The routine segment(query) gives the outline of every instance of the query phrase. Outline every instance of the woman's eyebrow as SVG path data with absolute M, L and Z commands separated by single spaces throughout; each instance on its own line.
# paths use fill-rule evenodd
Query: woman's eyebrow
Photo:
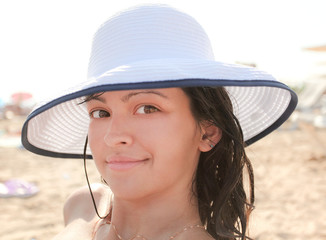
M 123 102 L 127 102 L 131 97 L 141 94 L 153 94 L 157 95 L 166 99 L 168 99 L 168 97 L 162 93 L 158 91 L 152 90 L 144 90 L 146 91 L 142 91 L 132 92 L 122 97 L 121 99 Z
M 99 101 L 103 103 L 106 103 L 106 99 L 104 97 L 98 96 L 93 96 L 89 99 L 85 101 L 87 102 L 91 101 L 95 101 L 93 100 Z

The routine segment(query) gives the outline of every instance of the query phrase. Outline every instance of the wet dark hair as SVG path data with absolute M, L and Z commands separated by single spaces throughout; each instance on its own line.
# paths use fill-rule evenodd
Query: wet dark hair
M 190 99 L 191 109 L 195 119 L 200 123 L 204 121 L 216 126 L 222 131 L 222 138 L 211 151 L 201 153 L 195 177 L 193 183 L 194 194 L 198 200 L 199 212 L 202 223 L 207 227 L 207 231 L 213 238 L 218 240 L 245 239 L 251 239 L 247 236 L 249 215 L 253 209 L 254 197 L 254 182 L 252 165 L 245 152 L 242 130 L 236 117 L 233 113 L 232 103 L 228 94 L 223 87 L 191 87 L 182 89 Z M 247 198 L 243 183 L 244 171 L 246 167 L 249 177 L 249 200 Z

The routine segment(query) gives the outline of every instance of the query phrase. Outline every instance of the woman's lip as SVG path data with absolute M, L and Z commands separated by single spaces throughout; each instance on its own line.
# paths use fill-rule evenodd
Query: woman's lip
M 149 159 L 144 159 L 140 160 L 126 157 L 114 157 L 107 159 L 107 161 L 106 161 L 110 169 L 117 170 L 127 170 L 132 168 L 138 165 L 143 164 L 145 164 L 143 163 Z

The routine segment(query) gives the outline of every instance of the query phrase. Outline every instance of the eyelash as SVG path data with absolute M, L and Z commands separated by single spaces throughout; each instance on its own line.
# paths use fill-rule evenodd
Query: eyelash
M 99 110 L 94 110 L 89 113 L 89 116 L 92 118 L 98 119 L 98 118 L 103 118 L 103 116 L 101 117 L 100 114 L 101 113 L 103 113 L 107 115 L 105 116 L 104 117 L 110 117 L 110 113 L 104 110 L 98 109 Z M 98 113 L 99 116 L 95 117 L 94 114 L 94 113 Z
M 156 107 L 151 105 L 141 105 L 141 106 L 137 108 L 136 113 L 143 114 L 149 114 L 161 111 Z M 104 110 L 98 109 L 99 110 L 94 110 L 89 113 L 89 116 L 92 118 L 98 119 L 101 118 L 110 117 L 111 114 L 108 112 Z M 153 109 L 155 110 L 152 112 L 146 113 L 145 110 L 146 107 L 150 107 L 148 108 Z M 140 108 L 141 109 L 144 108 L 144 113 L 139 113 Z M 99 115 L 102 113 L 106 114 L 105 115 L 105 116 L 100 117 L 102 116 Z M 95 118 L 94 113 L 98 113 L 98 116 L 96 117 Z
M 154 112 L 146 113 L 141 113 L 144 114 L 149 114 L 161 111 L 156 107 L 151 105 L 143 105 L 138 108 L 137 109 L 136 114 L 140 109 L 144 108 L 145 111 L 145 107 L 151 107 L 149 108 L 154 109 Z

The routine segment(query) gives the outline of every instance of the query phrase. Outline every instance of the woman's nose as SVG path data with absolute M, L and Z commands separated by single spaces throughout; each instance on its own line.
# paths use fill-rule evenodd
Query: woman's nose
M 131 135 L 130 129 L 129 125 L 125 119 L 121 118 L 115 118 L 113 116 L 107 128 L 104 137 L 104 142 L 105 142 L 107 146 L 112 147 L 124 146 L 129 145 L 132 143 L 133 139 Z

